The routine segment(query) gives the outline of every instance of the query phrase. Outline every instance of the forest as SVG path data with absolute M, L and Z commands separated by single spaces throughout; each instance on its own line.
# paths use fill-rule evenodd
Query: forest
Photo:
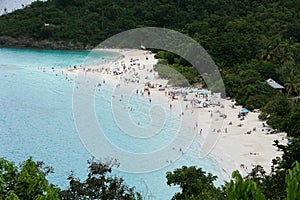
M 16 40 L 45 41 L 69 44 L 76 49 L 85 49 L 94 47 L 106 39 L 120 32 L 139 27 L 159 27 L 173 29 L 189 36 L 202 45 L 212 57 L 218 67 L 224 81 L 227 97 L 236 99 L 237 103 L 250 110 L 259 109 L 261 113 L 259 118 L 266 121 L 272 127 L 277 130 L 287 132 L 291 142 L 287 146 L 281 145 L 278 141 L 274 141 L 274 145 L 284 153 L 282 158 L 274 159 L 271 174 L 267 174 L 260 166 L 255 167 L 251 173 L 243 180 L 237 172 L 232 175 L 235 182 L 228 183 L 222 188 L 215 188 L 212 183 L 215 178 L 213 175 L 207 175 L 200 169 L 183 167 L 167 174 L 168 184 L 182 186 L 182 192 L 174 195 L 173 199 L 299 199 L 299 165 L 293 163 L 300 160 L 300 29 L 300 0 L 230 0 L 139 0 L 49 0 L 45 2 L 38 1 L 20 10 L 0 16 L 0 45 L 4 47 L 3 38 L 8 38 Z M 190 84 L 203 83 L 203 79 L 190 63 L 176 55 L 165 51 L 157 51 L 157 58 L 161 58 L 161 63 L 167 65 L 176 70 L 186 77 Z M 3 163 L 0 167 L 0 195 L 12 196 L 3 190 L 4 184 L 14 184 L 2 181 Z M 285 88 L 280 91 L 265 84 L 269 77 Z M 70 187 L 74 195 L 79 193 L 74 190 L 89 186 L 76 182 L 74 178 L 73 184 L 78 184 Z M 127 188 L 122 191 L 129 191 L 130 197 L 123 199 L 138 198 L 132 190 Z M 288 178 L 291 173 L 298 175 L 298 179 Z M 288 189 L 292 181 L 296 181 L 293 189 Z M 157 69 L 161 76 L 168 72 L 161 71 Z M 170 80 L 174 85 L 179 84 L 174 80 Z M 192 180 L 185 177 L 199 177 Z M 10 169 L 15 169 L 11 163 Z M 49 192 L 53 189 L 50 185 Z M 69 192 L 63 195 L 71 195 Z M 238 196 L 243 194 L 247 196 Z
M 168 28 L 178 31 L 191 37 L 205 48 L 212 57 L 222 75 L 225 84 L 227 97 L 235 98 L 239 104 L 245 106 L 250 110 L 259 109 L 263 112 L 260 118 L 267 120 L 268 124 L 279 131 L 285 131 L 291 136 L 300 136 L 300 104 L 298 100 L 300 92 L 300 11 L 300 0 L 292 1 L 277 0 L 255 1 L 234 1 L 214 0 L 210 1 L 198 0 L 157 0 L 132 1 L 118 0 L 50 0 L 45 2 L 37 1 L 24 8 L 0 17 L 0 37 L 9 37 L 14 39 L 68 43 L 77 48 L 91 48 L 113 35 L 134 28 L 151 26 Z M 171 66 L 187 77 L 191 84 L 201 81 L 201 77 L 198 73 L 189 63 L 168 52 L 157 54 Z M 267 86 L 265 82 L 269 77 L 286 88 L 282 93 Z

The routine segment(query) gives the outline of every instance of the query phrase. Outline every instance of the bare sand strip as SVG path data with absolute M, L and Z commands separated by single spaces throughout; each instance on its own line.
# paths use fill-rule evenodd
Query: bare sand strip
M 219 106 L 212 106 L 206 107 L 192 106 L 190 102 L 185 99 L 193 99 L 196 93 L 188 93 L 192 88 L 177 88 L 176 91 L 183 91 L 184 95 L 176 95 L 176 99 L 173 99 L 168 95 L 170 91 L 174 91 L 174 88 L 164 88 L 167 84 L 167 80 L 160 79 L 157 74 L 153 69 L 153 65 L 158 62 L 150 51 L 141 50 L 101 49 L 99 50 L 119 53 L 123 55 L 120 59 L 114 62 L 104 64 L 88 69 L 64 70 L 63 73 L 72 74 L 77 74 L 79 70 L 84 70 L 86 75 L 90 77 L 99 77 L 117 87 L 121 87 L 125 92 L 134 93 L 139 88 L 138 92 L 144 92 L 145 97 L 156 103 L 160 103 L 164 106 L 169 108 L 178 113 L 178 117 L 182 119 L 182 126 L 189 127 L 191 131 L 187 135 L 194 134 L 196 139 L 202 144 L 206 138 L 211 125 L 215 123 L 214 120 L 224 120 L 223 126 L 217 130 L 213 130 L 214 134 L 219 134 L 218 140 L 210 152 L 210 156 L 213 156 L 218 162 L 223 174 L 223 178 L 228 180 L 231 174 L 234 170 L 238 170 L 244 175 L 251 171 L 254 165 L 262 165 L 268 173 L 270 171 L 271 161 L 277 156 L 281 157 L 282 153 L 272 146 L 274 140 L 278 140 L 284 143 L 288 142 L 284 133 L 269 134 L 273 130 L 265 125 L 266 123 L 258 119 L 259 112 L 250 112 L 243 117 L 238 117 L 243 108 L 235 105 L 235 101 L 222 99 L 220 107 L 224 108 L 219 112 Z M 207 98 L 211 97 L 209 90 L 207 95 L 200 95 L 203 101 Z M 145 86 L 150 83 L 147 91 L 144 91 Z M 146 95 L 149 90 L 151 93 L 151 97 Z M 213 118 L 210 115 L 218 116 Z

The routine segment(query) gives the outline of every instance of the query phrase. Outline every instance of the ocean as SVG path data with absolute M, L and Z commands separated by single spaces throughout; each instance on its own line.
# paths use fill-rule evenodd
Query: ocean
M 79 66 L 84 63 L 90 51 L 65 51 L 45 50 L 0 48 L 0 157 L 4 157 L 18 164 L 32 156 L 34 160 L 39 160 L 54 168 L 54 173 L 47 176 L 50 182 L 62 188 L 67 188 L 68 184 L 67 178 L 72 170 L 82 181 L 89 171 L 87 162 L 92 156 L 81 141 L 75 125 L 72 106 L 74 88 L 76 80 L 75 76 L 67 76 L 60 72 L 67 67 Z M 210 157 L 199 159 L 199 143 L 193 143 L 185 154 L 168 166 L 156 170 L 140 173 L 128 172 L 117 168 L 113 170 L 114 174 L 125 179 L 126 183 L 140 192 L 145 199 L 170 199 L 179 188 L 167 186 L 166 173 L 184 165 L 189 166 L 194 165 L 220 177 L 221 171 L 216 160 Z M 136 153 L 145 153 L 161 149 L 171 141 L 178 127 L 178 119 L 171 115 L 167 115 L 166 126 L 152 139 L 134 139 L 123 133 L 114 120 L 114 114 L 111 108 L 111 97 L 113 89 L 108 84 L 101 92 L 95 94 L 96 115 L 107 138 L 118 147 L 126 151 Z M 146 123 L 141 126 L 147 126 L 147 121 L 151 120 L 147 114 L 148 104 L 139 98 L 131 98 L 130 103 L 138 112 L 133 112 L 131 120 L 141 119 Z M 97 63 L 106 63 L 114 60 L 121 55 L 107 52 L 99 52 L 95 55 Z M 145 164 L 150 166 L 155 162 L 155 158 L 151 158 Z M 222 178 L 215 183 L 218 185 L 222 184 Z M 109 152 L 110 149 L 103 149 Z

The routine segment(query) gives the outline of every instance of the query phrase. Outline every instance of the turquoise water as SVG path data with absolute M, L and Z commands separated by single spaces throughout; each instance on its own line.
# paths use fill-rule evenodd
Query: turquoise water
M 41 160 L 54 168 L 54 174 L 49 175 L 49 181 L 61 187 L 67 187 L 68 183 L 66 179 L 72 169 L 82 180 L 87 173 L 87 161 L 93 156 L 86 150 L 77 133 L 72 112 L 72 96 L 76 77 L 66 77 L 60 69 L 75 65 L 80 65 L 85 61 L 88 51 L 63 51 L 12 49 L 0 48 L 0 156 L 18 163 L 32 156 L 36 160 Z M 178 129 L 179 119 L 170 114 L 166 113 L 167 122 L 161 132 L 154 137 L 148 139 L 132 138 L 124 133 L 113 120 L 114 116 L 111 107 L 112 88 L 107 85 L 100 92 L 96 93 L 96 112 L 102 128 L 111 142 L 128 152 L 145 153 L 159 149 L 171 141 L 174 133 Z M 196 165 L 220 177 L 220 171 L 216 162 L 211 158 L 199 159 L 199 143 L 194 142 L 186 153 L 178 160 L 165 168 L 151 172 L 138 174 L 125 172 L 115 169 L 114 173 L 118 176 L 123 177 L 130 186 L 135 186 L 137 191 L 141 192 L 145 199 L 170 199 L 177 188 L 171 188 L 167 186 L 165 177 L 166 171 L 171 171 L 184 165 Z M 136 96 L 130 99 L 129 103 L 134 109 L 130 116 L 133 123 L 141 122 L 140 127 L 146 127 L 150 122 L 148 104 L 147 99 Z M 103 52 L 98 54 L 97 63 L 103 63 L 115 59 L 119 55 Z M 149 165 L 155 161 L 149 160 Z

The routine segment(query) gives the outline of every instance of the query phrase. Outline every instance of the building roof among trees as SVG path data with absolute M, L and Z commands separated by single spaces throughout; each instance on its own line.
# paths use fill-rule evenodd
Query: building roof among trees
M 270 78 L 271 79 L 269 79 L 266 81 L 268 84 L 269 85 L 273 88 L 276 89 L 283 89 L 285 88 L 281 85 L 277 83 L 277 82 Z

